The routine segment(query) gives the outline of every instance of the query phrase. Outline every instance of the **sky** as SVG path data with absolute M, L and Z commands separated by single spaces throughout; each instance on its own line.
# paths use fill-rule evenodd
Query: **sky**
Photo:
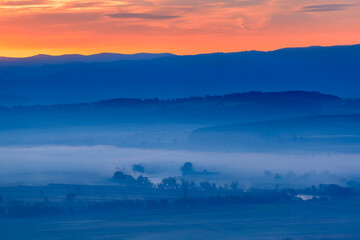
M 0 56 L 22 57 L 40 54 L 60 55 L 73 53 L 88 54 L 106 52 L 127 53 L 150 52 L 155 53 L 168 52 L 180 55 L 216 52 L 232 52 L 248 50 L 271 50 L 287 47 L 300 47 L 318 45 L 326 46 L 333 45 L 347 45 L 360 43 L 360 0 L 170 0 L 48 0 L 0 0 Z

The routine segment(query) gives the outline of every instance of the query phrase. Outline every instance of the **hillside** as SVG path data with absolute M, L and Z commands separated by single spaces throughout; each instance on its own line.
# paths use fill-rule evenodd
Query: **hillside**
M 74 104 L 0 107 L 0 145 L 37 145 L 42 144 L 59 145 L 115 145 L 121 147 L 154 148 L 205 148 L 209 147 L 213 149 L 225 147 L 230 148 L 242 146 L 249 146 L 245 133 L 255 139 L 266 140 L 261 146 L 265 149 L 269 142 L 279 139 L 281 144 L 293 142 L 294 139 L 304 138 L 304 131 L 309 128 L 309 136 L 329 134 L 335 129 L 333 123 L 340 124 L 337 128 L 340 135 L 350 135 L 357 134 L 358 119 L 352 122 L 346 116 L 360 114 L 360 100 L 343 99 L 336 96 L 314 92 L 290 91 L 288 92 L 252 92 L 221 95 L 172 99 L 151 99 L 119 98 L 86 103 Z M 221 125 L 216 128 L 212 128 L 191 132 L 201 127 L 208 127 L 213 125 Z M 335 117 L 334 122 L 328 117 L 321 119 L 315 115 L 321 115 Z M 325 133 L 318 130 L 315 125 L 324 129 L 331 132 Z M 343 120 L 337 116 L 346 115 Z
M 360 113 L 360 100 L 345 100 L 335 96 L 314 92 L 293 91 L 295 92 L 275 92 L 269 93 L 257 92 L 239 93 L 223 95 L 162 100 L 158 99 L 113 99 L 90 103 L 58 105 L 50 105 L 6 107 L 0 108 L 0 129 L 17 128 L 51 127 L 90 126 L 114 126 L 128 124 L 152 124 L 156 123 L 163 124 L 173 123 L 182 124 L 225 124 L 302 116 L 322 114 L 349 114 Z
M 342 151 L 346 151 L 350 148 L 358 151 L 360 146 L 360 114 L 354 115 L 324 115 L 284 119 L 252 122 L 246 123 L 216 126 L 197 129 L 191 133 L 189 138 L 191 143 L 198 146 L 207 148 L 210 147 L 215 147 L 219 149 L 235 149 L 239 150 L 250 149 L 274 150 L 274 151 L 294 149 L 301 150 L 305 149 L 312 150 L 316 150 L 337 151 L 341 147 Z
M 360 45 L 353 46 L 319 47 L 284 49 L 268 52 L 260 52 L 256 51 L 233 53 L 219 53 L 188 56 L 168 56 L 152 59 L 127 60 L 104 62 L 68 62 L 60 64 L 55 61 L 47 61 L 54 64 L 37 65 L 33 66 L 27 65 L 8 66 L 0 64 L 0 105 L 22 105 L 89 102 L 119 97 L 130 98 L 179 98 L 209 94 L 226 94 L 230 92 L 265 91 L 265 92 L 298 90 L 323 92 L 349 98 L 360 98 L 360 76 L 359 67 Z

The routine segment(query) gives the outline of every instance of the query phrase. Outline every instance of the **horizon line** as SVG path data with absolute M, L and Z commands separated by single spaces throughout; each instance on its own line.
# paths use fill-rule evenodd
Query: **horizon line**
M 95 52 L 90 54 L 72 53 L 66 53 L 58 55 L 54 54 L 39 53 L 34 55 L 29 55 L 21 57 L 17 57 L 5 56 L 1 55 L 0 60 L 3 59 L 12 59 L 14 60 L 27 59 L 40 56 L 51 57 L 74 56 L 81 56 L 86 57 L 98 55 L 103 54 L 110 54 L 125 55 L 130 56 L 140 54 L 155 54 L 153 55 L 170 54 L 176 56 L 192 56 L 212 54 L 222 54 L 233 53 L 254 52 L 252 51 L 261 52 L 266 52 L 264 53 L 271 52 L 289 49 L 299 49 L 312 48 L 319 47 L 317 48 L 338 47 L 345 47 L 356 46 L 360 45 L 360 43 L 356 43 L 358 44 L 350 44 L 328 45 L 311 45 L 300 47 L 288 47 L 278 48 L 270 50 L 260 50 L 252 49 L 239 51 L 221 52 L 207 52 L 195 54 L 177 54 L 169 52 L 136 52 L 132 53 L 110 52 Z

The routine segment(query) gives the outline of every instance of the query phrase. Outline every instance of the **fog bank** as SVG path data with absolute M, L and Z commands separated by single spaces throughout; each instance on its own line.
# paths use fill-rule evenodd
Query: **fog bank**
M 15 184 L 36 184 L 59 183 L 80 183 L 84 184 L 103 183 L 110 177 L 116 169 L 131 173 L 131 166 L 136 163 L 142 163 L 146 170 L 146 174 L 155 180 L 165 176 L 181 176 L 180 168 L 184 162 L 191 161 L 198 170 L 205 169 L 231 176 L 244 175 L 250 176 L 262 174 L 266 170 L 283 173 L 290 171 L 300 174 L 311 171 L 328 171 L 334 174 L 344 175 L 357 174 L 356 169 L 360 169 L 360 155 L 356 154 L 314 153 L 305 152 L 293 154 L 236 153 L 201 152 L 158 150 L 149 150 L 130 148 L 119 148 L 110 146 L 77 147 L 63 146 L 43 146 L 39 147 L 12 147 L 0 148 L 0 185 Z

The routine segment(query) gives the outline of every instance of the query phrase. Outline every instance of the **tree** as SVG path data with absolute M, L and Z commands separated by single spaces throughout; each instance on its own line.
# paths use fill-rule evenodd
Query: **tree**
M 193 168 L 193 164 L 191 162 L 187 162 L 181 167 L 180 171 L 181 170 L 183 176 L 190 175 L 194 174 L 195 172 Z
M 212 189 L 211 184 L 207 181 L 205 182 L 201 182 L 200 185 L 200 189 L 203 191 L 210 191 Z
M 160 186 L 165 189 L 169 189 L 173 190 L 178 188 L 178 185 L 175 178 L 171 177 L 166 178 L 162 179 Z
M 284 177 L 280 174 L 276 173 L 274 177 L 275 180 L 282 180 L 283 178 Z
M 149 179 L 148 177 L 143 177 L 145 176 L 140 175 L 136 180 L 137 183 L 142 186 L 147 187 L 152 187 L 153 185 L 153 184 Z
M 233 181 L 230 186 L 233 191 L 239 190 L 238 189 L 239 185 L 238 181 Z
M 345 188 L 335 184 L 327 184 L 329 185 L 324 184 L 320 184 L 318 190 L 319 194 L 324 195 L 326 195 L 334 197 L 348 197 L 352 195 L 353 194 L 353 190 L 349 188 Z
M 130 175 L 126 174 L 124 174 L 124 173 L 120 171 L 116 171 L 113 176 L 113 181 L 123 184 L 132 185 L 130 184 L 135 184 L 136 182 L 135 178 Z
M 183 192 L 183 197 L 184 199 L 188 197 L 188 192 L 190 185 L 191 184 L 187 181 L 183 179 L 181 184 L 181 188 Z

